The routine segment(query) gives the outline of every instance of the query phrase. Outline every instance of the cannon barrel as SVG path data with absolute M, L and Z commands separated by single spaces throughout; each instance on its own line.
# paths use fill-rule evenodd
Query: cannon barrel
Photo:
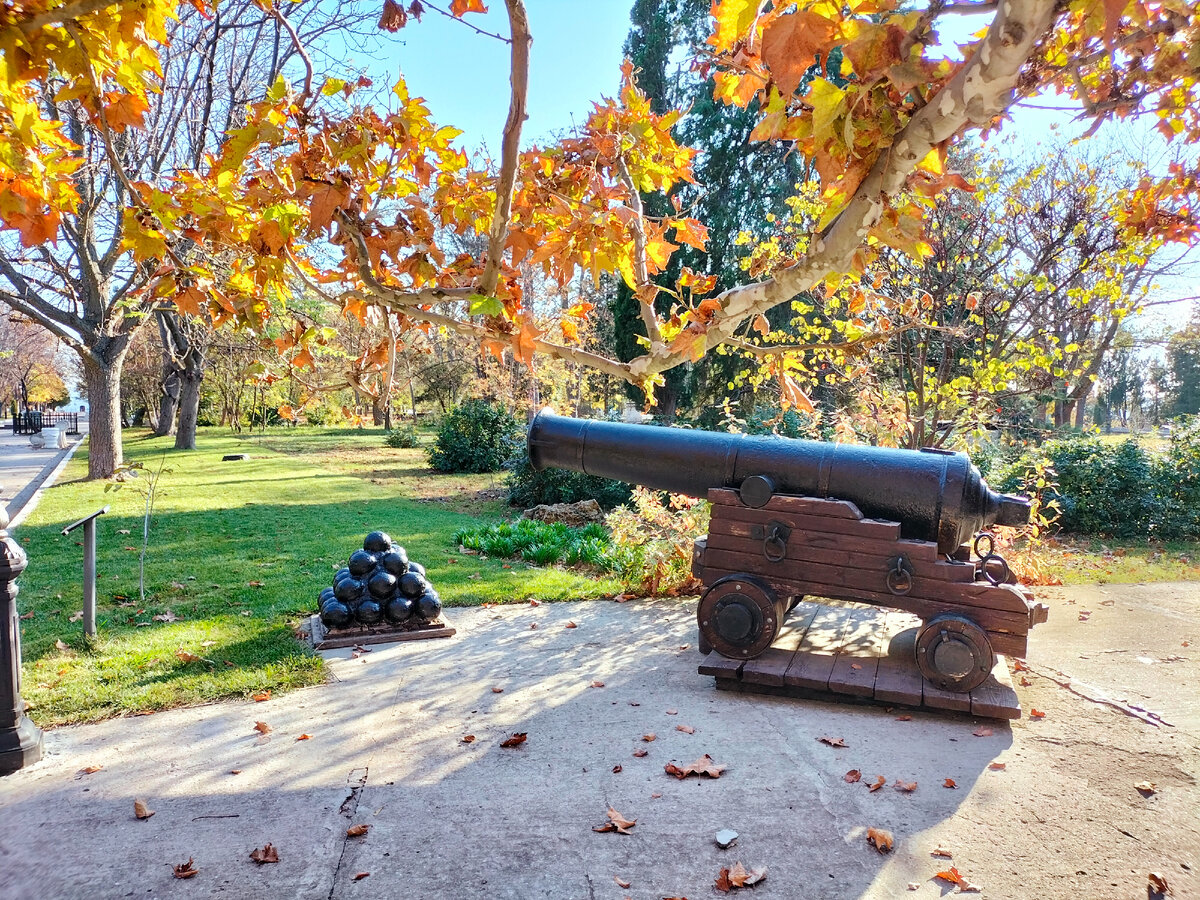
M 775 493 L 853 501 L 865 516 L 900 522 L 902 537 L 937 542 L 941 553 L 951 554 L 975 533 L 991 525 L 1020 525 L 1028 522 L 1030 507 L 1028 499 L 992 492 L 966 454 L 936 449 L 911 450 L 598 421 L 561 417 L 543 409 L 528 429 L 528 452 L 534 469 L 561 468 L 701 498 L 712 488 L 737 488 L 747 506 L 760 507 Z

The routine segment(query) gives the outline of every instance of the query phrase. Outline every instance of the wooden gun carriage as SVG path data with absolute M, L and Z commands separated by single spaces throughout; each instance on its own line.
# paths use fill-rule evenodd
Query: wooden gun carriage
M 731 659 L 752 660 L 773 644 L 792 608 L 806 595 L 870 604 L 914 613 L 922 619 L 914 660 L 923 677 L 945 691 L 970 692 L 992 672 L 996 655 L 1025 656 L 1029 629 L 1046 619 L 1046 608 L 1014 580 L 983 529 L 991 525 L 1019 525 L 1028 521 L 1029 501 L 992 492 L 965 454 L 936 450 L 913 451 L 563 418 L 543 410 L 531 424 L 528 442 L 534 468 L 559 467 L 711 500 L 712 517 L 707 538 L 696 541 L 692 570 L 706 588 L 696 611 L 703 652 L 713 649 Z

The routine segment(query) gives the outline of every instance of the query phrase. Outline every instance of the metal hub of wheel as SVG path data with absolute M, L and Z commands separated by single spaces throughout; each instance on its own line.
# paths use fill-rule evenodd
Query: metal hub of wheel
M 972 621 L 956 615 L 942 615 L 930 620 L 923 628 L 918 636 L 916 646 L 916 662 L 923 676 L 937 687 L 953 692 L 968 692 L 981 684 L 989 675 L 994 665 L 994 656 L 986 632 Z
M 702 638 L 725 657 L 748 659 L 759 655 L 772 644 L 781 625 L 782 611 L 776 594 L 767 584 L 748 576 L 732 575 L 721 579 L 712 585 L 702 597 L 697 609 L 697 618 Z

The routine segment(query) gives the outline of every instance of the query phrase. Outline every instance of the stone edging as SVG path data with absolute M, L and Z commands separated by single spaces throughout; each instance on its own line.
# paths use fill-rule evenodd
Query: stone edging
M 88 434 L 84 434 L 62 453 L 61 459 L 55 464 L 48 463 L 41 472 L 22 492 L 28 491 L 31 485 L 34 489 L 12 515 L 8 528 L 10 532 L 18 526 L 32 512 L 39 502 L 45 488 L 53 485 L 67 464 L 81 446 Z M 13 499 L 19 499 L 20 495 Z

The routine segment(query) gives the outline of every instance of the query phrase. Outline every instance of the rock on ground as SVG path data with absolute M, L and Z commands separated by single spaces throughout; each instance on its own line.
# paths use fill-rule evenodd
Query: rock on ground
M 591 523 L 604 521 L 603 511 L 596 500 L 590 499 L 574 503 L 544 504 L 523 511 L 523 518 L 543 521 L 549 523 L 561 523 L 572 526 L 584 526 Z

